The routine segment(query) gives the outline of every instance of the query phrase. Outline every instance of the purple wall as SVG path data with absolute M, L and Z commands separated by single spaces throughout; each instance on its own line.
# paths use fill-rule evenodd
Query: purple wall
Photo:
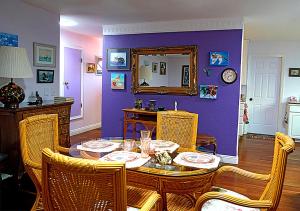
M 152 95 L 133 95 L 131 92 L 131 71 L 123 71 L 126 75 L 126 86 L 125 90 L 112 90 L 110 86 L 110 74 L 112 71 L 103 70 L 103 84 L 102 131 L 103 136 L 123 136 L 123 113 L 120 109 L 133 107 L 135 98 L 141 98 L 146 105 L 149 99 L 153 99 L 157 100 L 157 105 L 166 107 L 168 109 L 174 109 L 174 101 L 178 101 L 178 109 L 198 113 L 199 117 L 198 126 L 198 133 L 207 133 L 215 136 L 218 144 L 218 153 L 228 155 L 236 155 L 238 116 L 240 87 L 239 78 L 234 84 L 228 85 L 224 84 L 220 77 L 222 71 L 225 67 L 210 67 L 212 71 L 209 78 L 203 71 L 203 67 L 209 67 L 209 51 L 229 51 L 229 66 L 235 69 L 240 77 L 241 46 L 242 44 L 242 30 L 216 30 L 214 31 L 188 32 L 162 33 L 127 35 L 104 36 L 103 47 L 103 60 L 106 61 L 106 53 L 108 48 L 129 48 L 148 47 L 171 46 L 194 45 L 198 45 L 198 85 L 203 84 L 211 84 L 219 86 L 217 100 L 200 99 L 199 96 Z

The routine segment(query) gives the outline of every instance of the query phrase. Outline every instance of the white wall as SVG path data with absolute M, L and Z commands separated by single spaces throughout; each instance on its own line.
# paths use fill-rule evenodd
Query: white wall
M 283 124 L 283 120 L 285 112 L 286 104 L 289 96 L 296 96 L 300 98 L 300 77 L 288 77 L 288 69 L 294 67 L 300 68 L 300 41 L 250 41 L 249 46 L 249 56 L 257 55 L 272 56 L 283 56 L 283 68 L 282 91 L 281 108 L 279 114 L 279 131 L 286 132 Z
M 79 34 L 64 30 L 61 30 L 61 46 L 60 50 L 61 60 L 60 66 L 61 72 L 61 87 L 63 88 L 62 81 L 63 83 L 63 74 L 64 64 L 63 65 L 64 52 L 63 51 L 64 47 L 70 47 L 82 49 L 83 57 L 83 118 L 77 119 L 71 121 L 71 134 L 75 134 L 95 128 L 99 128 L 101 124 L 102 86 L 102 76 L 97 75 L 94 73 L 86 73 L 86 63 L 96 63 L 95 56 L 102 57 L 102 38 L 100 38 Z
M 42 96 L 44 100 L 50 99 L 59 94 L 59 30 L 59 14 L 53 14 L 42 9 L 36 8 L 24 3 L 19 0 L 10 0 L 8 1 L 1 1 L 0 12 L 0 32 L 10 33 L 18 35 L 19 41 L 19 47 L 24 47 L 27 51 L 29 60 L 33 65 L 33 42 L 35 42 L 53 45 L 57 47 L 56 64 L 56 68 L 34 67 L 32 65 L 33 73 L 33 78 L 27 79 L 15 79 L 15 82 L 24 89 L 26 97 L 24 101 L 27 101 L 27 98 L 32 92 L 39 91 L 40 96 Z M 40 84 L 36 83 L 36 75 L 37 69 L 50 69 L 54 70 L 54 83 L 50 84 Z M 8 79 L 0 78 L 0 88 L 10 80 Z
M 184 56 L 186 57 L 180 56 L 182 57 L 174 56 L 175 57 L 169 56 L 168 59 L 168 68 L 169 72 L 168 83 L 170 87 L 181 87 L 182 81 L 182 66 L 185 65 L 189 65 L 189 56 Z

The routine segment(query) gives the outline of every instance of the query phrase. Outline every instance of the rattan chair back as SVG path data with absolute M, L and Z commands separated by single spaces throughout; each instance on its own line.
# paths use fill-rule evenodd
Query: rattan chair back
M 36 210 L 37 208 L 42 206 L 40 199 L 41 195 L 41 180 L 42 158 L 42 150 L 47 147 L 53 150 L 57 149 L 58 145 L 58 118 L 57 114 L 51 114 L 45 115 L 38 115 L 27 118 L 19 122 L 20 138 L 20 147 L 23 161 L 26 171 L 32 180 L 36 188 L 37 192 L 36 200 L 31 210 Z
M 43 171 L 42 176 L 44 206 L 45 210 L 58 210 L 62 211 L 79 210 L 93 210 L 102 211 L 106 210 L 119 211 L 125 211 L 127 206 L 126 189 L 126 171 L 124 163 L 116 162 L 108 162 L 102 163 L 98 161 L 70 157 L 55 153 L 48 149 L 43 149 Z
M 180 145 L 181 148 L 192 149 L 196 148 L 197 131 L 198 123 L 198 114 L 186 112 L 187 111 L 167 111 L 163 112 L 157 112 L 157 136 L 156 134 L 157 139 L 166 140 L 172 141 Z
M 294 151 L 295 147 L 295 144 L 293 140 L 288 136 L 282 133 L 277 132 L 275 138 L 275 142 L 273 158 L 272 171 L 271 169 L 270 179 L 260 198 L 260 200 L 270 200 L 272 203 L 272 209 L 275 210 L 278 206 L 280 199 L 282 191 L 284 180 L 286 170 L 287 160 L 289 154 Z

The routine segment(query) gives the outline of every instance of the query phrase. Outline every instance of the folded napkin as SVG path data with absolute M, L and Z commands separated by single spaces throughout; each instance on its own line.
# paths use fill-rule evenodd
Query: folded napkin
M 178 164 L 181 165 L 190 167 L 199 168 L 211 169 L 212 168 L 217 168 L 219 164 L 220 160 L 220 158 L 214 155 L 206 154 L 204 155 L 208 155 L 213 157 L 215 159 L 210 163 L 202 163 L 190 162 L 182 158 L 185 156 L 191 153 L 197 153 L 195 152 L 183 152 L 181 153 L 180 153 L 175 157 L 173 161 Z M 198 154 L 202 154 L 204 153 L 200 153 Z
M 125 162 L 126 169 L 127 168 L 135 168 L 139 167 L 143 165 L 151 159 L 151 157 L 150 156 L 146 158 L 142 158 L 140 153 L 130 152 L 132 154 L 136 154 L 138 158 L 134 160 Z M 110 154 L 113 154 L 111 153 L 109 154 L 108 154 L 99 159 L 101 161 L 113 161 L 109 159 Z M 112 153 L 119 152 L 123 152 L 121 151 L 116 151 Z M 126 153 L 126 151 L 122 151 L 125 153 Z
M 179 148 L 180 145 L 176 144 L 178 143 L 174 143 L 174 144 L 168 147 L 155 147 L 155 151 L 158 152 L 166 151 L 172 153 Z
M 93 148 L 85 147 L 81 145 L 77 145 L 77 149 L 86 151 L 95 152 L 110 152 L 120 147 L 121 143 L 109 142 L 107 142 L 113 145 L 111 145 L 106 147 L 100 148 Z

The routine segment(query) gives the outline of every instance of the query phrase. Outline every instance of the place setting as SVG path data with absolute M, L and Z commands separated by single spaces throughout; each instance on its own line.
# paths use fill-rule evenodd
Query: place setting
M 151 159 L 150 155 L 144 156 L 140 153 L 133 152 L 127 151 L 115 151 L 106 155 L 99 159 L 101 161 L 110 161 L 125 162 L 126 169 L 127 168 L 134 168 L 139 167 L 143 165 Z
M 77 149 L 91 152 L 110 152 L 120 147 L 121 145 L 121 143 L 118 143 L 110 141 L 103 139 L 94 139 L 96 140 L 92 140 L 83 142 L 79 145 L 77 145 Z
M 213 168 L 217 168 L 219 164 L 220 160 L 220 158 L 214 155 L 210 154 L 194 152 L 183 152 L 181 153 L 180 153 L 175 157 L 173 161 L 178 164 L 180 165 L 197 168 L 203 168 L 208 169 Z

